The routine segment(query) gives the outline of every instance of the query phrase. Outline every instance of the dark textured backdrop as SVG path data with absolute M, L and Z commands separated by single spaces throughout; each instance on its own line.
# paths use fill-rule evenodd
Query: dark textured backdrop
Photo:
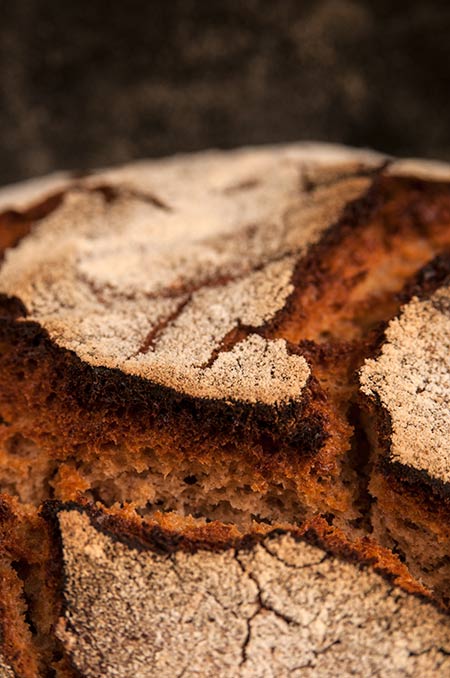
M 112 0 L 0 0 L 0 184 L 63 167 L 84 168 L 140 157 L 215 146 L 224 147 L 299 139 L 321 139 L 370 146 L 392 153 L 450 158 L 450 2 L 380 0 L 376 3 L 351 0 L 129 0 L 123 3 Z

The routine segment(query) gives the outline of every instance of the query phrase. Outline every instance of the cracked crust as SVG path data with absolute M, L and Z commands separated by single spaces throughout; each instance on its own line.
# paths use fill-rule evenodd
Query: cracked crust
M 111 516 L 106 532 L 101 517 L 93 518 L 79 508 L 61 507 L 57 514 L 63 555 L 65 612 L 57 627 L 57 633 L 76 668 L 87 678 L 101 675 L 118 677 L 133 674 L 139 677 L 184 675 L 227 676 L 293 676 L 308 668 L 320 677 L 364 675 L 374 671 L 381 676 L 432 676 L 450 669 L 450 621 L 420 600 L 409 596 L 364 568 L 359 570 L 287 534 L 260 535 L 256 542 L 217 551 L 154 550 L 130 539 L 120 526 L 111 533 Z

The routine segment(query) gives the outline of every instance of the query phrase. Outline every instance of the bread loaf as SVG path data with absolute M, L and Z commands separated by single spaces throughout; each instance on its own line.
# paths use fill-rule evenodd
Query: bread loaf
M 450 604 L 449 488 L 450 484 L 450 168 L 426 162 L 396 161 L 374 153 L 310 144 L 207 153 L 139 163 L 72 179 L 67 176 L 0 192 L 0 240 L 4 253 L 0 273 L 0 472 L 3 587 L 5 603 L 0 611 L 4 664 L 23 677 L 42 675 L 51 667 L 58 676 L 193 675 L 288 676 L 310 669 L 312 675 L 434 675 L 448 667 L 450 635 L 447 617 L 424 601 L 430 599 L 445 612 Z

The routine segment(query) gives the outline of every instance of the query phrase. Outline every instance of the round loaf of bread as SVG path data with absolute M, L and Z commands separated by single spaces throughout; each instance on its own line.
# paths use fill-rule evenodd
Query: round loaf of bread
M 194 676 L 436 676 L 450 671 L 450 223 L 450 166 L 422 161 L 398 161 L 373 152 L 307 143 L 190 155 L 140 162 L 83 176 L 57 175 L 0 190 L 0 676 L 27 678 Z

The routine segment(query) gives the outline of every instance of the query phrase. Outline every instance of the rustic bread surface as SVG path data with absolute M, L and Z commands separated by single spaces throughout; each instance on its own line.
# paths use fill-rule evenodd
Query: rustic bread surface
M 175 675 L 236 676 L 301 676 L 307 670 L 316 677 L 378 674 L 382 676 L 434 676 L 450 670 L 450 619 L 418 599 L 401 591 L 365 568 L 359 570 L 288 534 L 269 534 L 256 542 L 218 550 L 175 549 L 161 539 L 158 551 L 117 528 L 110 519 L 107 530 L 99 514 L 94 517 L 75 507 L 61 507 L 56 516 L 62 547 L 65 611 L 56 631 L 77 669 L 85 676 L 171 676 Z
M 393 161 L 377 154 L 319 145 L 298 145 L 208 153 L 140 163 L 76 178 L 59 176 L 0 191 L 0 490 L 29 504 L 26 509 L 6 497 L 0 565 L 12 585 L 7 606 L 0 610 L 0 627 L 8 631 L 0 643 L 6 661 L 21 678 L 34 678 L 51 665 L 59 678 L 76 676 L 231 675 L 253 676 L 314 675 L 435 675 L 449 670 L 449 619 L 423 601 L 395 587 L 432 598 L 444 607 L 450 605 L 450 455 L 449 381 L 450 169 L 422 161 Z M 390 579 L 392 585 L 370 570 L 370 565 Z M 364 564 L 359 570 L 341 558 Z

